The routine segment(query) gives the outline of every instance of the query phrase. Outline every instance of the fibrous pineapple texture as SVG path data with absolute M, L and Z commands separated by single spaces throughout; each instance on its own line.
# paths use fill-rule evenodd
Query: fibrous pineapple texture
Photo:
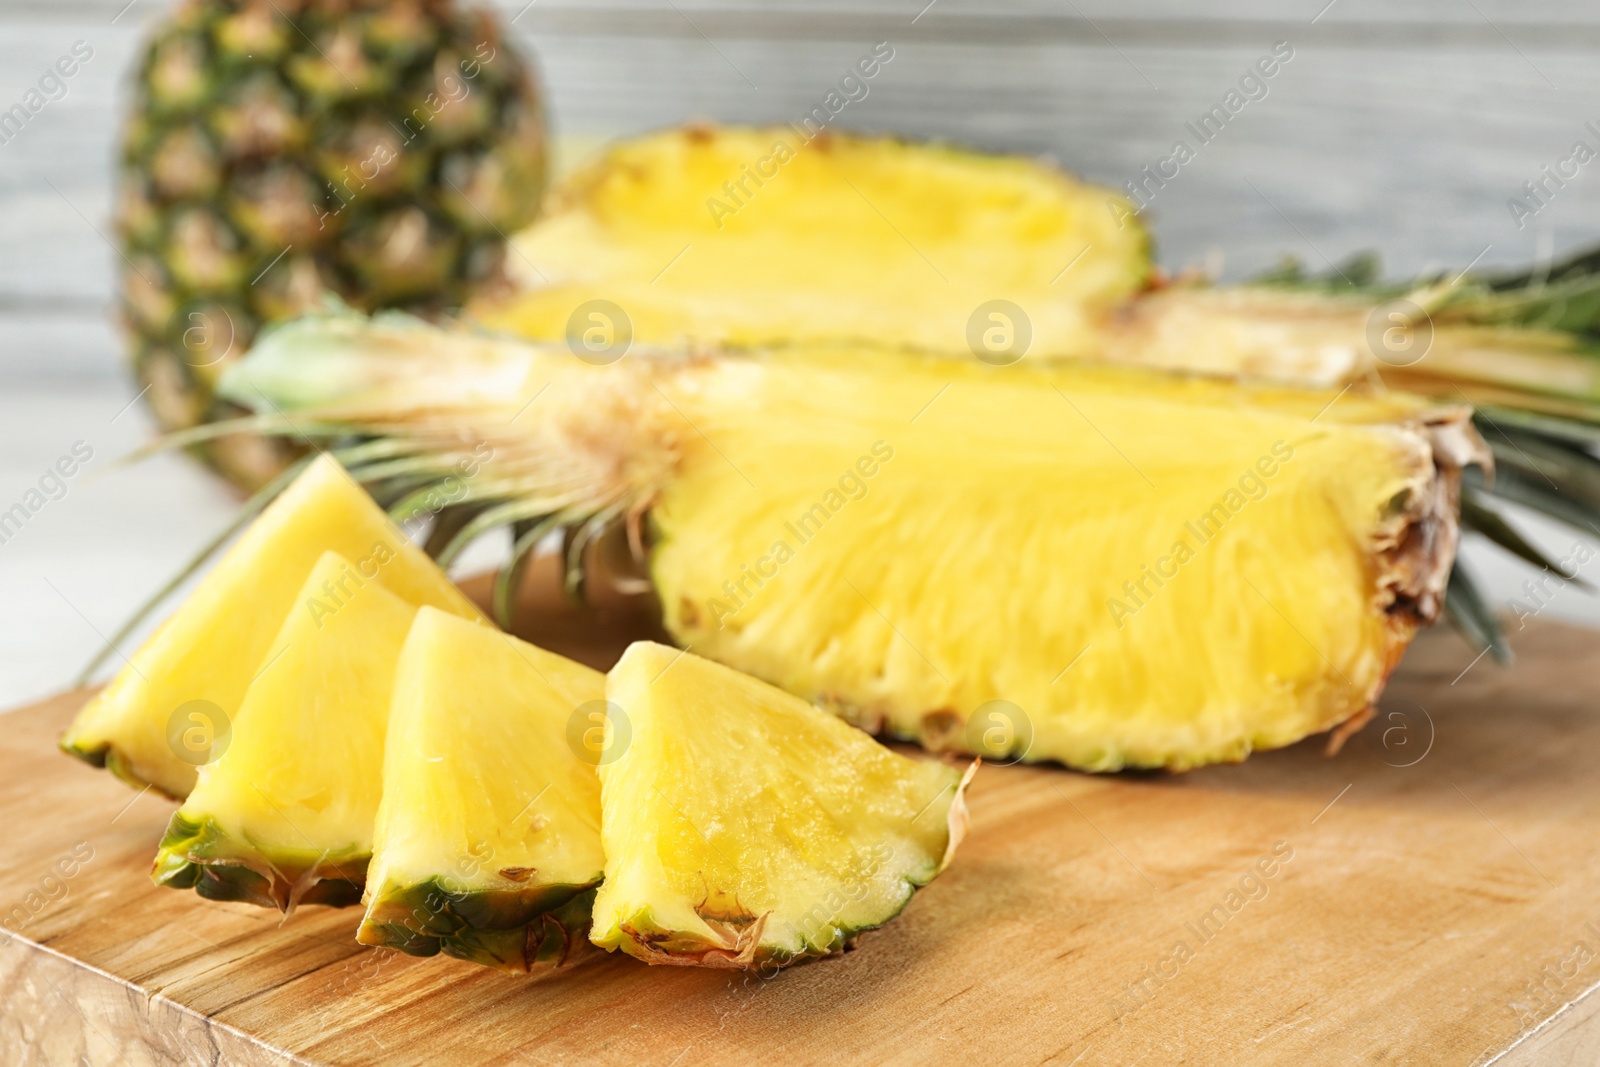
M 196 781 L 196 766 L 209 759 L 212 738 L 193 731 L 207 728 L 182 709 L 192 705 L 203 719 L 236 717 L 249 686 L 276 647 L 271 644 L 311 569 L 325 552 L 337 552 L 357 567 L 351 576 L 338 578 L 343 590 L 371 580 L 412 605 L 428 604 L 469 619 L 481 615 L 436 566 L 394 525 L 331 455 L 315 460 L 258 518 L 174 614 L 137 650 L 114 680 L 81 710 L 61 741 L 63 748 L 137 786 L 148 784 L 177 799 L 186 796 Z
M 956 767 L 898 756 L 859 731 L 762 682 L 685 652 L 644 641 L 631 646 L 608 677 L 607 695 L 618 756 L 601 764 L 606 875 L 595 901 L 593 941 L 610 950 L 620 949 L 649 963 L 761 969 L 842 951 L 859 933 L 889 921 L 947 865 L 967 826 L 963 793 L 967 780 Z
M 1106 770 L 1130 766 L 1182 768 L 1244 755 L 1362 719 L 1418 625 L 1436 618 L 1456 546 L 1456 496 L 1462 465 L 1484 459 L 1464 408 L 1443 409 L 1409 395 L 1271 388 L 1060 363 L 993 367 L 973 359 L 803 345 L 761 354 L 627 359 L 609 367 L 588 367 L 566 352 L 344 317 L 300 322 L 258 350 L 225 384 L 366 426 L 446 473 L 466 441 L 492 440 L 496 450 L 474 490 L 481 526 L 554 517 L 571 526 L 617 521 L 634 527 L 675 639 L 871 728 L 931 746 Z M 1003 700 L 1014 731 L 969 730 L 975 712 Z M 536 395 L 541 417 L 525 427 L 512 419 Z
M 397 661 L 416 609 L 375 582 L 356 579 L 357 565 L 330 551 L 313 567 L 281 622 L 269 657 L 232 718 L 230 745 L 220 756 L 200 768 L 197 783 L 171 821 L 156 858 L 154 876 L 160 885 L 195 889 L 203 896 L 287 909 L 299 903 L 351 904 L 361 896 L 381 791 L 385 741 Z
M 624 328 L 640 343 L 709 342 L 744 345 L 839 339 L 946 350 L 963 345 L 976 307 L 1004 300 L 1028 308 L 1033 343 L 1041 350 L 1076 350 L 1093 320 L 1144 286 L 1150 273 L 1145 233 L 1121 197 L 1034 161 L 827 132 L 805 140 L 794 128 L 668 130 L 618 145 L 567 181 L 542 221 L 517 238 L 516 270 L 528 292 L 509 302 L 485 303 L 476 313 L 488 325 L 542 341 Z
M 526 971 L 541 960 L 561 961 L 584 938 L 594 893 L 603 873 L 599 779 L 567 735 L 574 718 L 586 728 L 605 703 L 604 677 L 596 671 L 483 626 L 425 607 L 419 611 L 399 661 L 363 923 L 358 940 L 419 955 L 446 954 L 511 971 Z
M 124 139 L 117 223 L 123 254 L 122 297 L 135 367 L 159 421 L 172 430 L 237 413 L 214 399 L 212 388 L 222 365 L 246 351 L 261 325 L 318 306 L 327 292 L 359 307 L 449 308 L 500 276 L 505 234 L 533 220 L 543 188 L 545 165 L 541 103 L 529 72 L 487 12 L 465 12 L 447 0 L 188 0 L 153 36 L 134 80 L 135 101 Z M 240 484 L 258 485 L 274 473 L 282 458 L 261 439 L 231 436 L 200 446 L 207 458 Z

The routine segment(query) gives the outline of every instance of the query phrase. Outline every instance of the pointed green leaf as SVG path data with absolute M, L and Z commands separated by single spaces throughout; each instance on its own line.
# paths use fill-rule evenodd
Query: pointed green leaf
M 1481 649 L 1488 649 L 1498 663 L 1509 665 L 1512 660 L 1512 653 L 1505 639 L 1497 618 L 1459 558 L 1453 567 L 1448 581 L 1445 606 L 1447 616 L 1468 641 Z
M 1550 571 L 1589 590 L 1594 589 L 1588 582 L 1575 574 L 1565 574 L 1558 563 L 1552 560 L 1541 550 L 1530 542 L 1501 515 L 1485 505 L 1473 489 L 1464 486 L 1461 501 L 1461 516 L 1463 528 L 1477 533 L 1536 567 Z

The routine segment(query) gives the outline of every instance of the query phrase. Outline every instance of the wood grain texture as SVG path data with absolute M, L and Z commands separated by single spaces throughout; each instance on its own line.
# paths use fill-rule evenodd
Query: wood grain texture
M 1471 653 L 1449 634 L 1431 633 L 1405 662 L 1377 719 L 1332 760 L 1316 742 L 1187 775 L 1086 776 L 1051 768 L 985 767 L 972 788 L 973 830 L 951 869 L 916 898 L 905 914 L 845 957 L 797 967 L 772 980 L 661 967 L 597 953 L 541 977 L 516 978 L 447 959 L 419 960 L 355 945 L 356 911 L 307 908 L 288 918 L 152 886 L 145 872 L 171 806 L 50 751 L 81 693 L 8 715 L 0 744 L 0 813 L 10 838 L 0 897 L 15 930 L 0 947 L 0 1060 L 11 1064 L 320 1063 L 924 1063 L 933 1059 L 1073 1063 L 1527 1064 L 1595 1062 L 1600 954 L 1600 782 L 1591 771 L 1600 730 L 1590 697 L 1600 666 L 1600 642 L 1584 631 L 1534 624 L 1521 637 L 1515 670 L 1468 669 Z M 70 877 L 46 885 L 55 863 L 76 847 L 94 852 Z M 1245 877 L 1276 850 L 1281 862 L 1269 877 Z

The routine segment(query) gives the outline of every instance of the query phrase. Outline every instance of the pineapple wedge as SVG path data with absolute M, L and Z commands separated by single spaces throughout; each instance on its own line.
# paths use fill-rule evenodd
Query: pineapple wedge
M 367 909 L 357 940 L 422 956 L 445 954 L 510 971 L 527 972 L 537 960 L 562 960 L 587 929 L 594 893 L 605 868 L 600 835 L 600 785 L 593 768 L 568 743 L 568 725 L 586 704 L 603 708 L 605 681 L 600 673 L 491 629 L 424 606 L 419 611 L 400 657 L 385 756 L 383 798 L 379 807 L 366 898 Z
M 155 862 L 154 880 L 174 888 L 191 888 L 211 899 L 238 900 L 286 910 L 299 903 L 352 904 L 361 896 L 381 791 L 385 739 L 397 661 L 417 609 L 375 582 L 351 583 L 352 564 L 330 551 L 320 558 L 288 607 L 266 663 L 240 703 L 226 752 L 199 770 L 198 782 L 170 821 Z
M 843 951 L 858 933 L 886 924 L 947 865 L 967 826 L 963 792 L 971 775 L 939 762 L 908 760 L 803 701 L 736 671 L 657 643 L 632 644 L 608 677 L 606 688 L 615 758 L 600 762 L 606 875 L 595 901 L 592 941 L 651 963 L 764 969 Z
M 182 606 L 133 656 L 121 673 L 81 710 L 60 743 L 63 749 L 137 786 L 148 784 L 179 800 L 194 787 L 197 766 L 210 755 L 206 736 L 192 732 L 191 719 L 180 709 L 197 701 L 216 706 L 209 716 L 233 719 L 307 573 L 326 550 L 340 553 L 363 574 L 406 601 L 434 606 L 468 619 L 482 616 L 426 555 L 416 548 L 330 455 L 317 460 L 256 520 Z

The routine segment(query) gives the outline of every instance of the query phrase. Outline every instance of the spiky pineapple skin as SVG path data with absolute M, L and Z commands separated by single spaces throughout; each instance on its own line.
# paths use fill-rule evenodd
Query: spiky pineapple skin
M 505 235 L 533 220 L 544 188 L 546 158 L 541 99 L 532 74 L 486 11 L 464 12 L 447 0 L 188 0 L 154 35 L 139 66 L 123 145 L 116 217 L 121 256 L 121 307 L 135 373 L 161 426 L 176 430 L 242 414 L 212 393 L 220 368 L 246 351 L 262 326 L 318 306 L 330 293 L 359 308 L 401 307 L 431 313 L 458 306 L 501 280 Z M 236 435 L 197 448 L 204 459 L 242 487 L 256 488 L 281 469 L 288 451 L 279 443 Z
M 318 904 L 342 908 L 359 902 L 363 890 L 365 859 L 364 855 L 279 857 L 271 864 L 251 855 L 209 818 L 191 819 L 177 812 L 169 824 L 152 870 L 152 879 L 159 885 L 177 889 L 193 889 L 201 896 L 211 900 L 248 903 L 284 911 L 292 904 Z
M 436 878 L 372 902 L 356 938 L 363 944 L 386 947 L 421 957 L 443 954 L 513 973 L 527 973 L 540 964 L 559 964 L 586 948 L 595 888 L 591 886 L 543 886 L 534 891 L 462 890 Z

